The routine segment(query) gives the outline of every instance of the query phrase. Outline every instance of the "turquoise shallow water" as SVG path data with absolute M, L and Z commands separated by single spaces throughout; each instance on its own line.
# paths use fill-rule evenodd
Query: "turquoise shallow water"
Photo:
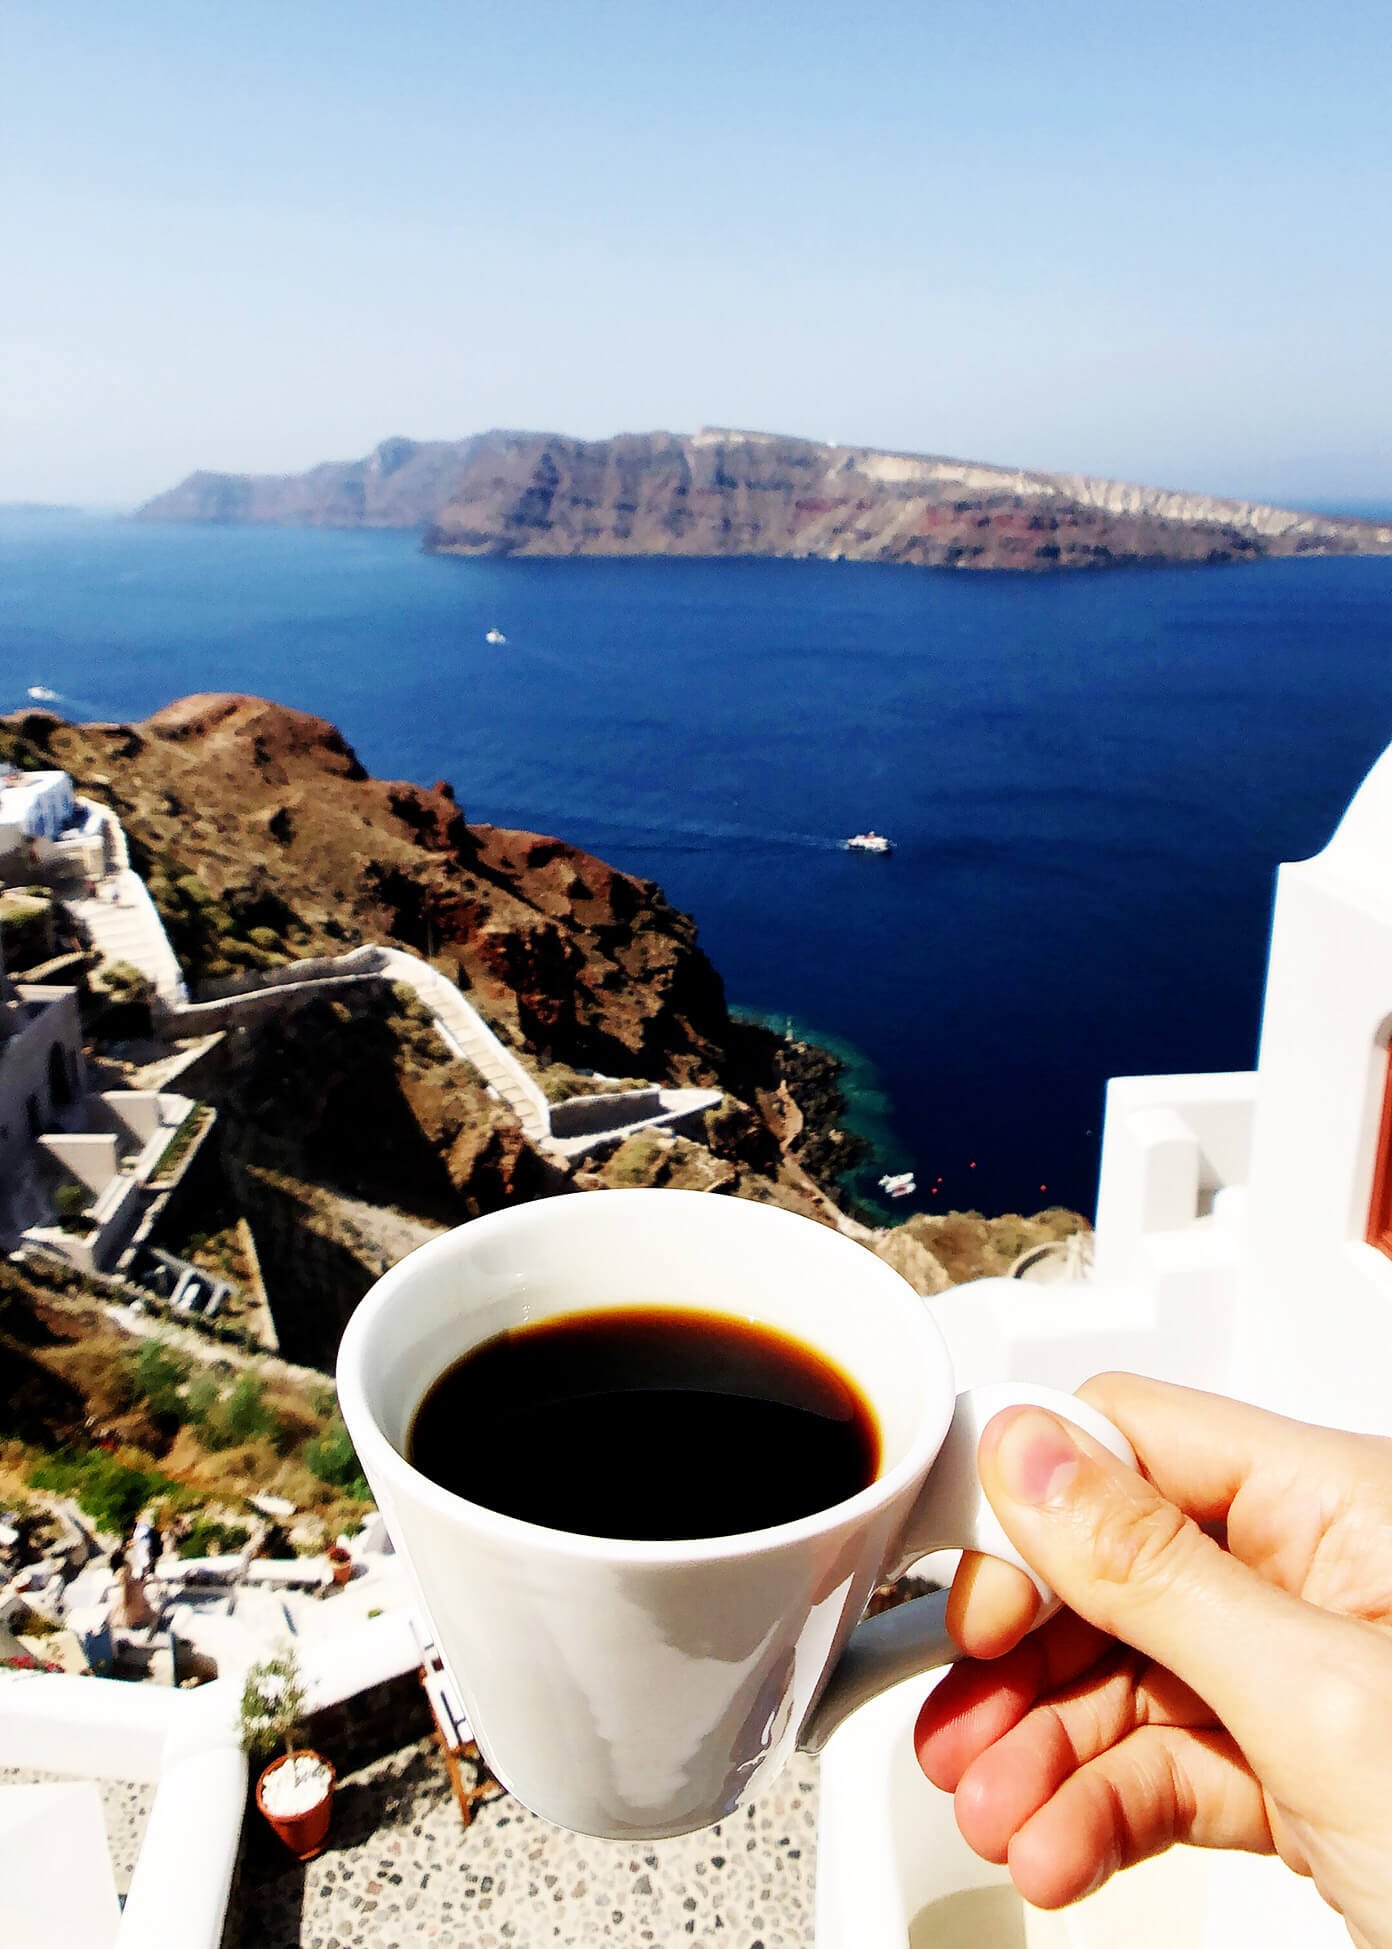
M 866 1157 L 842 1179 L 842 1187 L 856 1203 L 874 1213 L 902 1215 L 916 1206 L 884 1197 L 877 1183 L 881 1175 L 914 1169 L 914 1158 L 896 1129 L 893 1097 L 886 1080 L 866 1052 L 846 1039 L 774 1011 L 737 1008 L 736 1012 L 744 1019 L 756 1021 L 791 1040 L 813 1043 L 835 1056 L 842 1065 L 839 1081 L 846 1107 L 840 1125 L 870 1148 Z M 938 1202 L 929 1186 L 925 1185 L 920 1203 Z
M 1355 785 L 1392 735 L 1392 560 L 1313 561 L 1032 579 L 786 562 L 466 562 L 425 558 L 412 535 L 157 527 L 86 516 L 0 520 L 0 709 L 21 705 L 31 684 L 57 691 L 69 714 L 135 718 L 189 689 L 249 689 L 333 718 L 377 774 L 453 782 L 468 815 L 558 833 L 659 884 L 695 917 L 732 1000 L 862 1051 L 880 1081 L 850 1079 L 892 1162 L 913 1165 L 927 1202 L 998 1209 L 1093 1201 L 1104 1083 L 1109 1074 L 1246 1067 L 1253 1063 L 1274 866 L 1321 848 Z M 892 859 L 848 856 L 841 840 L 869 824 L 895 838 Z

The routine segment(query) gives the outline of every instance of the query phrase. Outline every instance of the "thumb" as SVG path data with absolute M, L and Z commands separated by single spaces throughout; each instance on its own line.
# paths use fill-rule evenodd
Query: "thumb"
M 1231 1556 L 1144 1478 L 1072 1425 L 1036 1407 L 1021 1407 L 994 1416 L 981 1437 L 978 1462 L 985 1492 L 1010 1540 L 1077 1614 L 1177 1675 L 1210 1706 L 1253 1761 L 1260 1754 L 1276 1764 L 1291 1756 L 1274 1751 L 1293 1691 L 1331 1657 L 1331 1634 L 1353 1623 L 1324 1614 L 1274 1586 Z

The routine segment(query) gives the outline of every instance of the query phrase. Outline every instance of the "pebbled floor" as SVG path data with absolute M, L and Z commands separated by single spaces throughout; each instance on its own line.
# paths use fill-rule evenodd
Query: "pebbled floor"
M 548 1826 L 506 1795 L 482 1805 L 468 1831 L 461 1823 L 434 1743 L 425 1740 L 340 1781 L 328 1844 L 319 1859 L 303 1867 L 289 1858 L 255 1815 L 249 1825 L 242 1880 L 240 1933 L 244 1949 L 390 1949 L 427 1942 L 439 1949 L 526 1949 L 604 1943 L 616 1949 L 678 1949 L 687 1942 L 719 1942 L 726 1949 L 812 1949 L 817 1788 L 815 1763 L 799 1757 L 759 1799 L 729 1820 L 696 1835 L 639 1845 L 587 1839 Z

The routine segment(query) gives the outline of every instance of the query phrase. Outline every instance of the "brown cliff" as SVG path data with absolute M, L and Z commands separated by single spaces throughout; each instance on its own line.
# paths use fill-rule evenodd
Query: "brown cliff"
M 453 443 L 386 442 L 363 461 L 327 464 L 298 477 L 196 475 L 139 510 L 146 519 L 425 527 L 427 548 L 462 555 L 781 557 L 859 560 L 925 566 L 1030 570 L 1182 562 L 1217 562 L 1301 554 L 1392 553 L 1392 525 L 1088 477 L 815 442 L 786 436 L 710 428 L 693 435 L 649 433 L 586 441 L 562 435 L 496 431 Z
M 543 1055 L 617 1074 L 681 1083 L 714 1080 L 732 1034 L 720 980 L 697 944 L 694 922 L 670 906 L 658 889 L 552 837 L 468 823 L 450 788 L 371 779 L 335 727 L 309 715 L 244 695 L 207 694 L 179 700 L 137 725 L 68 724 L 42 712 L 9 721 L 86 790 L 116 809 L 192 984 L 372 940 L 395 943 L 434 958 L 502 1030 Z

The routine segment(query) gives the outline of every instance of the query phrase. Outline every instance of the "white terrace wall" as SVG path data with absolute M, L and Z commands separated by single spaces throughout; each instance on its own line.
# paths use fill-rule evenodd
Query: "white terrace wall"
M 203 1035 L 215 1030 L 254 1025 L 316 994 L 331 992 L 370 981 L 386 982 L 386 975 L 371 973 L 342 973 L 291 980 L 282 979 L 276 983 L 228 993 L 216 999 L 186 1004 L 161 1011 L 159 1025 L 162 1033 L 169 1038 Z M 284 976 L 289 970 L 271 971 Z
M 611 1132 L 618 1126 L 649 1119 L 661 1114 L 663 1107 L 658 1086 L 645 1089 L 574 1096 L 550 1107 L 550 1129 L 553 1137 L 560 1138 Z
M 199 1004 L 285 985 L 295 985 L 322 977 L 339 977 L 380 973 L 384 966 L 384 952 L 372 944 L 335 956 L 317 956 L 298 959 L 284 966 L 210 980 L 199 984 L 196 999 Z
M 1274 1405 L 1293 1392 L 1304 1415 L 1382 1429 L 1392 1420 L 1392 1261 L 1365 1240 L 1392 1025 L 1392 757 L 1389 750 L 1370 773 L 1325 851 L 1312 860 L 1282 867 L 1279 877 L 1261 1044 L 1249 1203 L 1250 1281 L 1239 1353 L 1243 1369 L 1263 1378 Z M 1298 1376 L 1288 1364 L 1292 1346 L 1306 1349 Z
M 61 1102 L 55 1103 L 52 1085 L 54 1067 L 61 1065 L 69 1100 L 85 1087 L 82 1035 L 75 990 L 22 984 L 16 990 L 26 1005 L 26 1015 L 17 1032 L 0 1046 L 0 1171 L 16 1169 L 33 1142 L 28 1104 L 34 1100 L 41 1129 L 50 1125 Z

